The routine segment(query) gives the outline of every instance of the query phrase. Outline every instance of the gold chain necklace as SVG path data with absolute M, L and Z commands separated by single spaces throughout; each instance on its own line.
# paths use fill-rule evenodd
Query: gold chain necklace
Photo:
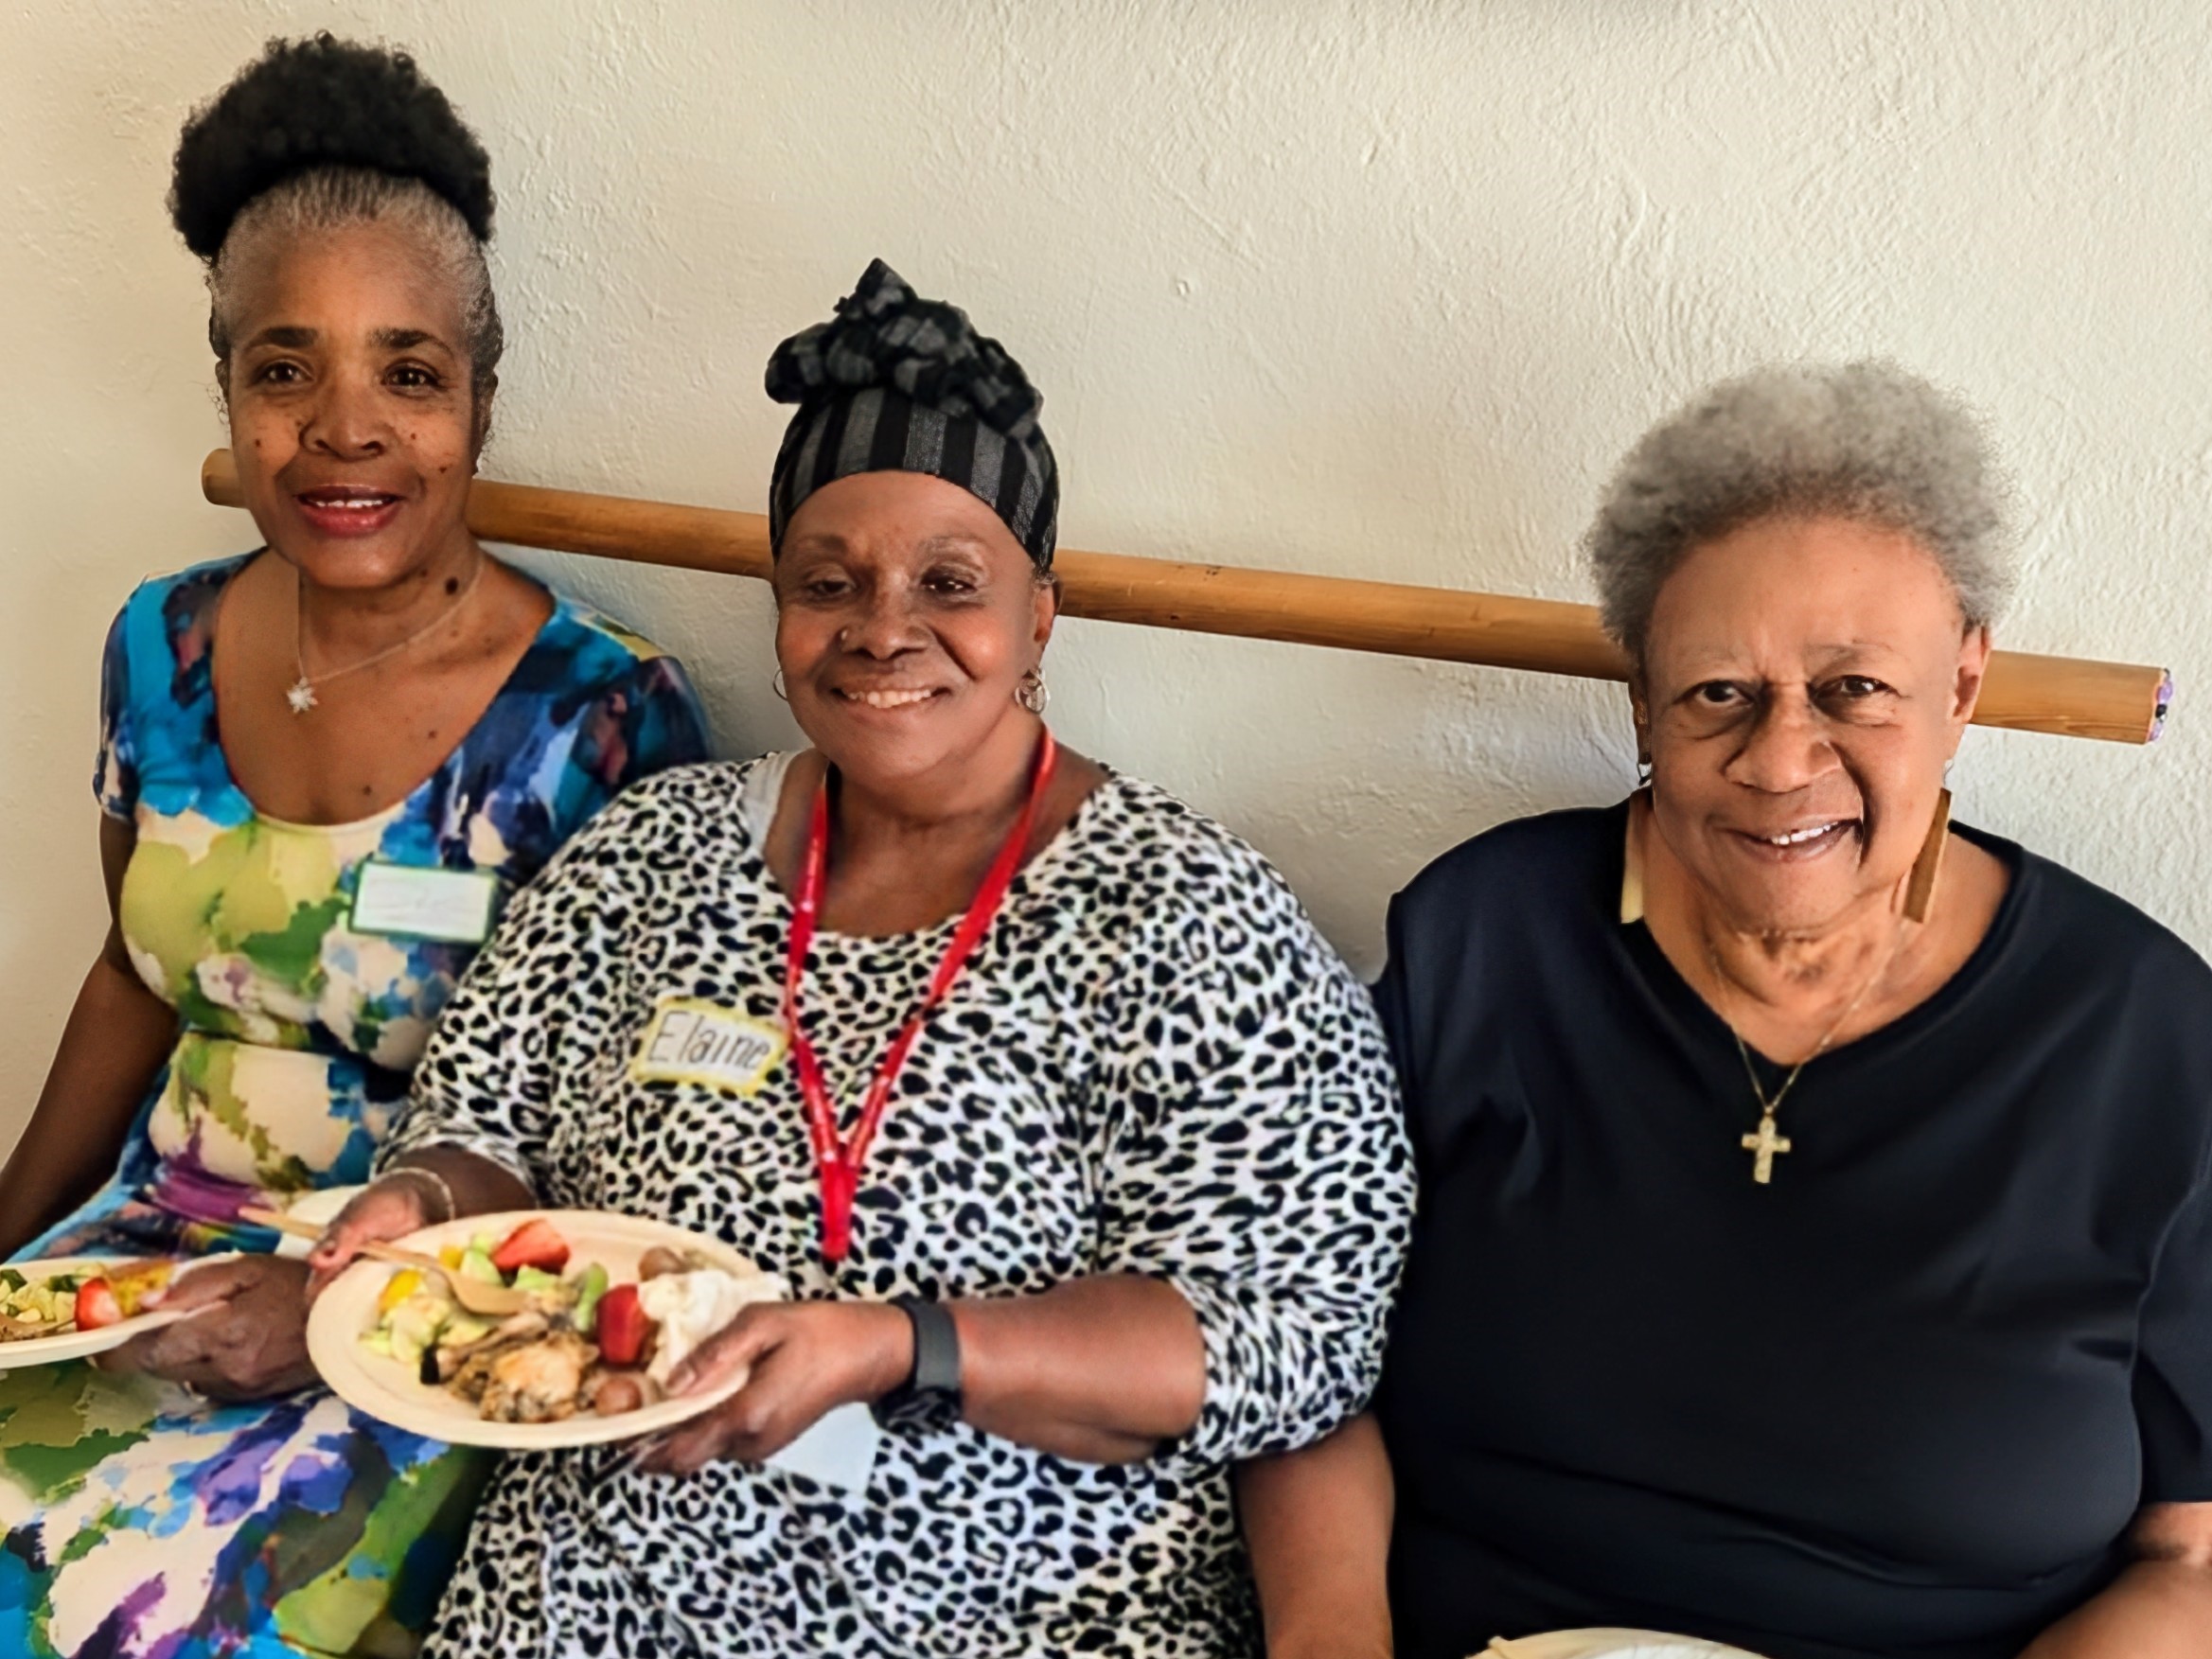
M 479 549 L 476 564 L 465 588 L 438 615 L 394 644 L 345 667 L 310 677 L 305 661 L 304 584 L 295 567 L 295 662 L 297 678 L 285 693 L 292 714 L 300 716 L 319 705 L 314 687 L 375 665 L 399 653 L 454 616 L 469 601 L 482 577 L 488 557 Z
M 1793 1140 L 1778 1133 L 1777 1113 L 1808 1066 L 1825 1051 L 1891 965 L 1902 938 L 1902 923 L 1892 932 L 1890 944 L 1878 964 L 1809 1053 L 1794 1066 L 1771 1098 L 1762 1087 L 1747 1045 L 1724 1008 L 1715 1008 L 1734 1040 L 1761 1115 L 1757 1131 L 1741 1137 L 1740 1146 L 1754 1155 L 1753 1180 L 1760 1185 L 1771 1184 L 1775 1157 L 1794 1151 Z M 1720 998 L 1726 999 L 1726 977 L 1717 953 L 1708 942 L 1707 956 Z

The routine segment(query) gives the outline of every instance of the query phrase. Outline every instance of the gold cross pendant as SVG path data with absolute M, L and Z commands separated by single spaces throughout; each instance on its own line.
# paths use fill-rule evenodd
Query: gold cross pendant
M 1743 1149 L 1755 1154 L 1753 1178 L 1758 1185 L 1771 1184 L 1774 1159 L 1778 1155 L 1786 1155 L 1793 1150 L 1792 1140 L 1778 1135 L 1774 1118 L 1770 1114 L 1762 1117 L 1757 1132 L 1744 1135 L 1740 1143 Z

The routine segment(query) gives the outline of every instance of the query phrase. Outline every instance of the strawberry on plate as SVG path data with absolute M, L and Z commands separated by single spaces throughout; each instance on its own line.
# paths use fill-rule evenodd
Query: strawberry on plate
M 595 1336 L 602 1359 L 610 1367 L 626 1368 L 639 1364 L 644 1355 L 651 1323 L 641 1305 L 638 1286 L 628 1282 L 609 1290 L 597 1305 Z
M 565 1266 L 571 1253 L 569 1244 L 550 1223 L 541 1218 L 533 1218 L 517 1228 L 492 1251 L 491 1262 L 503 1274 L 511 1275 L 527 1266 L 550 1273 L 557 1273 Z
M 106 1279 L 95 1277 L 80 1283 L 76 1294 L 74 1315 L 79 1330 L 92 1330 L 118 1323 L 126 1315 L 114 1289 Z

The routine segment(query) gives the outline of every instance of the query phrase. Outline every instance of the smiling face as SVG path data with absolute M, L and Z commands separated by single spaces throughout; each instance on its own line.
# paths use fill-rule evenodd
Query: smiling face
M 773 576 L 778 608 L 777 652 L 793 715 L 811 741 L 851 780 L 874 790 L 890 790 L 919 779 L 956 779 L 968 761 L 998 746 L 1026 757 L 1036 723 L 1014 699 L 1018 685 L 1039 662 L 1056 614 L 1055 593 L 997 515 L 967 490 L 929 474 L 883 470 L 846 476 L 809 494 L 790 519 Z
M 225 385 L 234 450 L 248 507 L 269 545 L 318 586 L 357 590 L 385 588 L 421 572 L 466 533 L 463 513 L 485 422 L 473 391 L 459 297 L 412 230 L 373 220 L 284 238 L 250 261 L 236 280 Z
M 1955 592 L 1935 560 L 1907 534 L 1839 518 L 1767 517 L 1692 550 L 1659 591 L 1633 698 L 1653 759 L 1655 826 L 1731 927 L 1768 934 L 1814 934 L 1893 892 L 1910 869 L 1929 827 L 1945 768 L 1971 715 L 1990 651 L 1987 629 L 1967 629 Z

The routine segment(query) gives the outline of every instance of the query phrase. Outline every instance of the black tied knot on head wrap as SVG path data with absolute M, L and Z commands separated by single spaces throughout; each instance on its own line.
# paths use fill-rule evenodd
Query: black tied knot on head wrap
M 876 260 L 832 318 L 786 340 L 770 358 L 765 383 L 772 400 L 798 405 L 774 465 L 770 511 L 772 545 L 779 551 L 791 518 L 807 496 L 837 479 L 864 471 L 905 470 L 938 476 L 971 492 L 1001 518 L 1040 573 L 1050 570 L 1056 542 L 1057 478 L 1054 457 L 1037 420 L 1042 398 L 1000 343 L 977 332 L 964 311 L 950 305 L 920 299 L 882 260 Z

